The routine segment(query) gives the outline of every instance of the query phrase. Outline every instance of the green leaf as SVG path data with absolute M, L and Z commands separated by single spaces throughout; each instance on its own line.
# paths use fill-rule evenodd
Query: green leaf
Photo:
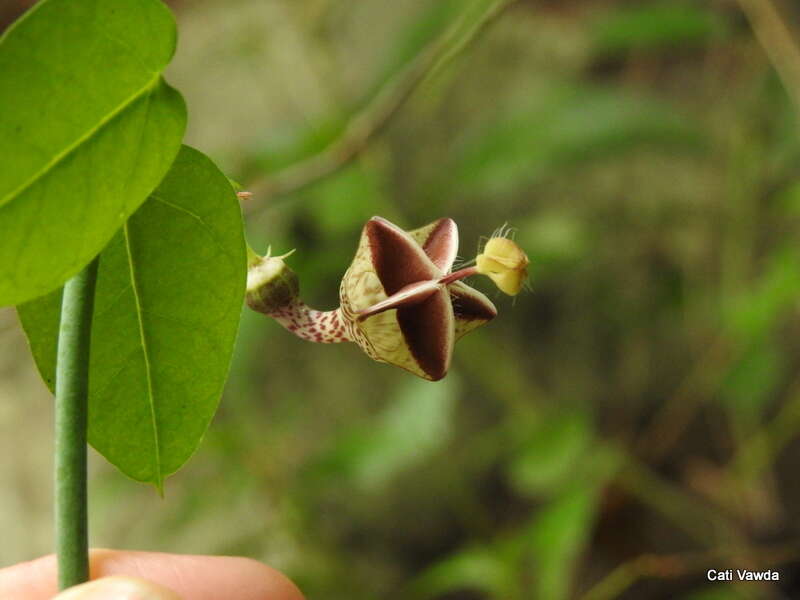
M 770 340 L 757 342 L 748 347 L 729 370 L 721 386 L 722 398 L 731 409 L 732 416 L 738 420 L 747 420 L 754 421 L 773 397 L 785 374 L 786 356 L 781 352 L 778 345 Z
M 568 598 L 574 566 L 580 552 L 588 540 L 596 510 L 598 486 L 592 482 L 588 484 L 581 482 L 570 488 L 539 512 L 532 525 L 532 549 L 536 565 L 535 592 L 534 597 L 556 600 Z
M 197 447 L 217 407 L 226 377 L 238 326 L 245 285 L 246 259 L 239 203 L 227 179 L 205 155 L 185 146 L 159 187 L 113 239 L 100 257 L 91 350 L 89 440 L 100 453 L 133 479 L 160 484 L 165 477 L 181 467 Z M 36 361 L 44 380 L 53 388 L 58 322 L 61 290 L 21 306 L 19 312 Z
M 413 598 L 428 598 L 437 597 L 460 590 L 468 590 L 486 592 L 494 598 L 509 597 L 515 585 L 516 575 L 514 568 L 496 547 L 489 545 L 485 546 L 471 546 L 459 551 L 443 560 L 427 570 L 412 583 L 409 590 L 409 596 Z
M 800 294 L 800 254 L 793 243 L 788 243 L 774 250 L 766 261 L 757 280 L 737 297 L 730 300 L 723 315 L 723 322 L 729 335 L 741 344 L 754 343 L 770 334 L 781 320 L 794 306 Z
M 185 108 L 181 95 L 165 84 L 160 75 L 175 51 L 175 23 L 168 9 L 158 0 L 45 0 L 34 7 L 0 38 L 0 186 L 0 306 L 18 304 L 54 290 L 96 256 L 164 176 L 179 149 L 185 126 Z
M 581 553 L 588 543 L 597 512 L 602 490 L 620 466 L 622 457 L 617 449 L 602 443 L 596 443 L 583 460 L 584 472 L 573 476 L 571 483 L 563 489 L 539 511 L 520 534 L 524 539 L 523 547 L 528 549 L 534 564 L 534 592 L 531 597 L 559 600 L 567 598 L 575 580 L 574 570 Z

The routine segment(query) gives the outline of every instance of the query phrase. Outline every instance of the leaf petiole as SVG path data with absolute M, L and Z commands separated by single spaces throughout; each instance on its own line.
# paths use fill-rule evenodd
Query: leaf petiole
M 92 319 L 99 258 L 95 258 L 85 268 L 66 283 L 64 290 L 58 341 L 55 392 L 55 522 L 59 588 L 64 589 L 89 580 L 87 489 L 87 428 L 89 360 Z

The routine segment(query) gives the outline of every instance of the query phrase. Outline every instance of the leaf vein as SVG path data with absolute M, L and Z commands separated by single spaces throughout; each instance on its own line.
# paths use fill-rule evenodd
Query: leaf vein
M 112 110 L 101 118 L 98 122 L 75 140 L 53 156 L 46 164 L 29 178 L 0 199 L 0 206 L 3 206 L 22 194 L 29 188 L 43 178 L 74 152 L 90 140 L 105 126 L 142 96 L 152 90 L 160 79 L 161 74 L 157 71 L 145 85 L 135 91 Z
M 232 262 L 233 257 L 232 253 L 219 241 L 216 230 L 204 221 L 204 219 L 192 211 L 179 205 L 173 203 L 153 193 L 151 194 L 151 198 L 175 210 L 186 214 L 198 221 L 204 229 L 206 229 L 214 241 L 221 254 L 225 256 Z
M 143 321 L 143 312 L 134 263 L 129 230 L 129 225 L 126 221 L 123 229 L 131 281 L 131 287 L 134 298 L 144 361 L 150 411 L 151 416 L 154 441 L 154 452 L 156 471 L 156 484 L 160 491 L 162 486 L 163 478 L 160 454 L 160 445 L 157 420 L 155 410 L 155 401 L 153 387 L 150 361 Z
M 115 308 L 117 303 L 130 288 L 131 284 L 127 284 L 116 293 L 114 297 L 110 300 L 105 303 L 107 304 L 104 309 L 99 311 L 95 311 L 93 319 L 97 320 L 104 316 L 111 310 Z

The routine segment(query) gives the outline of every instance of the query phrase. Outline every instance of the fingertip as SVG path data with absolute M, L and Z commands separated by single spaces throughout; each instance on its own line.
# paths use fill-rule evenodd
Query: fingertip
M 218 600 L 220 590 L 225 590 L 225 597 L 237 600 L 303 600 L 303 596 L 295 585 L 280 572 L 254 559 L 237 557 L 190 555 L 180 555 L 146 552 L 134 552 L 110 550 L 97 550 L 92 553 L 92 576 L 97 577 L 119 574 L 134 575 L 166 586 L 188 600 Z
M 92 580 L 118 575 L 141 578 L 167 588 L 186 600 L 218 600 L 222 597 L 232 600 L 305 600 L 298 589 L 286 576 L 265 564 L 253 559 L 236 557 L 188 555 L 96 549 L 91 551 L 90 571 Z M 0 570 L 0 599 L 29 600 L 51 600 L 57 592 L 56 583 L 56 560 L 50 555 L 29 562 L 20 564 Z
M 52 598 L 57 591 L 56 582 L 56 564 L 54 555 L 49 555 L 0 569 L 0 598 L 13 598 L 17 600 L 40 600 Z
M 111 576 L 73 587 L 59 594 L 54 600 L 181 600 L 177 594 L 165 587 L 137 578 L 121 576 Z
M 284 574 L 257 560 L 249 558 L 231 557 L 212 557 L 216 558 L 225 558 L 232 562 L 232 573 L 234 568 L 238 574 L 242 587 L 248 587 L 252 596 L 252 600 L 304 600 L 304 596 L 293 582 Z M 244 595 L 242 597 L 251 598 Z

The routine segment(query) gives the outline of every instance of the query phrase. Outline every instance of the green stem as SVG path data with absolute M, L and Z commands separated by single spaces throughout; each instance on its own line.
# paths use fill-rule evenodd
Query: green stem
M 55 401 L 55 509 L 56 551 L 58 562 L 59 588 L 63 589 L 87 581 L 89 576 L 87 490 L 87 428 L 89 357 L 92 319 L 98 264 L 96 257 L 84 270 L 68 281 L 64 287 L 57 353 Z

